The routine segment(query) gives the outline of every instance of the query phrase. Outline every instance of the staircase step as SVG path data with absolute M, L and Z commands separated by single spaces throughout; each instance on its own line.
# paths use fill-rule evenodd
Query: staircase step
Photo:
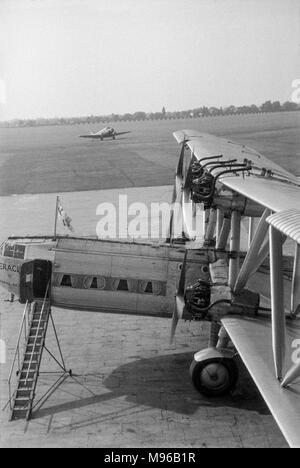
M 22 388 L 24 389 L 19 388 L 17 391 L 16 397 L 21 399 L 24 398 L 28 400 L 30 397 L 33 390 L 32 388 Z
M 39 356 L 40 356 L 41 352 L 40 351 L 36 351 L 30 350 L 32 351 L 26 351 L 24 357 L 25 355 L 25 360 L 27 361 L 31 359 L 31 356 L 34 356 L 35 358 Z
M 14 409 L 17 408 L 19 408 L 28 409 L 30 405 L 30 399 L 25 397 L 16 397 L 14 401 Z
M 11 419 L 11 420 L 22 419 L 26 417 L 28 412 L 28 409 L 16 408 L 14 408 L 12 412 Z
M 30 354 L 29 355 L 37 353 L 40 354 L 42 353 L 42 349 L 43 349 L 41 345 L 35 346 L 32 345 L 31 347 L 27 346 L 25 352 L 26 355 Z
M 31 361 L 32 354 L 30 352 L 29 354 L 25 354 L 25 356 L 23 364 L 35 363 L 35 364 L 39 362 L 39 358 L 41 355 L 41 353 L 34 353 L 33 356 L 33 360 Z
M 37 374 L 37 369 L 33 370 L 30 370 L 28 373 L 26 370 L 21 372 L 20 377 L 21 380 L 26 381 L 26 378 L 29 382 L 30 379 L 35 379 L 35 378 Z M 27 377 L 27 375 L 28 376 L 28 380 Z
M 35 344 L 40 346 L 42 345 L 42 341 L 43 337 L 38 337 L 36 341 L 35 338 L 36 337 L 29 337 L 28 339 L 28 343 L 26 344 L 30 345 L 34 345 Z
M 25 352 L 26 356 L 28 354 L 32 355 L 36 354 L 40 354 L 41 349 L 42 349 L 41 345 L 40 344 L 38 349 L 36 349 L 36 345 L 35 347 L 32 343 L 32 345 L 30 345 L 31 350 L 30 348 L 29 350 L 27 345 Z
M 35 333 L 39 331 L 43 331 L 45 330 L 45 326 L 44 328 L 41 324 L 41 326 L 33 327 L 33 325 L 30 329 L 30 330 L 31 335 L 34 331 Z
M 29 337 L 29 339 L 33 339 L 37 338 L 38 339 L 42 339 L 44 337 L 45 333 L 43 331 L 39 330 L 36 334 L 36 332 L 30 332 Z M 34 344 L 34 341 L 33 342 Z
M 32 315 L 34 317 L 39 317 L 39 319 L 42 314 L 43 317 L 47 317 L 49 315 L 49 311 L 47 307 L 45 307 L 42 313 L 41 309 L 39 310 L 35 310 Z
M 33 378 L 28 378 L 26 381 L 26 378 L 19 380 L 19 390 L 26 389 L 31 389 L 35 381 L 35 379 Z
M 22 371 L 23 373 L 23 371 L 28 372 L 28 369 L 31 373 L 32 372 L 36 371 L 38 366 L 38 362 L 31 363 L 31 364 L 28 362 L 24 363 L 26 362 L 23 363 Z

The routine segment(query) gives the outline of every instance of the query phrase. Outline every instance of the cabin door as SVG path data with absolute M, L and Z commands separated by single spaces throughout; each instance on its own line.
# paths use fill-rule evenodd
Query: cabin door
M 26 262 L 22 266 L 21 270 L 20 287 L 20 302 L 24 304 L 27 300 L 30 302 L 34 301 L 34 299 L 39 299 L 44 298 L 46 293 L 48 284 L 51 279 L 52 267 L 52 263 L 47 260 L 35 260 Z M 49 285 L 48 296 L 50 295 L 50 287 Z

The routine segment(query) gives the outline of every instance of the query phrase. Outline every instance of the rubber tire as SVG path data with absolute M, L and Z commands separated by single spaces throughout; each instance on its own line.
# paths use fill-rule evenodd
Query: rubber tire
M 219 397 L 227 395 L 235 389 L 239 376 L 239 371 L 236 363 L 234 359 L 222 358 L 215 358 L 213 359 L 209 359 L 201 362 L 193 361 L 190 367 L 190 373 L 192 380 L 194 386 L 198 392 L 206 396 L 211 397 Z M 220 364 L 227 369 L 228 375 L 228 381 L 227 385 L 220 388 L 211 388 L 204 385 L 200 378 L 202 372 L 206 366 L 214 363 Z

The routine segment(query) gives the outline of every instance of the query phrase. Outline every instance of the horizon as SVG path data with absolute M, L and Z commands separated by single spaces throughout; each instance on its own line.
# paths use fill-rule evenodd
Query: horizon
M 64 120 L 73 119 L 102 118 L 108 118 L 114 121 L 112 116 L 123 118 L 126 114 L 133 116 L 137 112 L 144 112 L 147 116 L 152 113 L 149 113 L 140 109 L 139 111 L 131 112 L 133 113 L 126 112 L 122 114 L 97 114 L 75 115 L 67 115 L 65 116 L 59 115 L 51 117 L 40 116 L 33 118 L 16 118 L 8 120 L 0 120 L 0 124 L 9 123 L 16 121 L 35 121 L 42 120 L 49 121 L 59 119 L 66 119 Z M 231 105 L 224 107 L 207 106 L 208 110 L 213 108 L 217 109 L 221 111 L 225 111 L 230 107 L 236 107 L 236 109 L 243 107 L 247 107 L 256 106 L 259 112 L 268 112 L 272 113 L 277 112 L 292 112 L 300 110 L 300 102 L 297 102 L 298 108 L 296 109 L 282 110 L 284 109 L 277 110 L 261 111 L 260 109 L 262 105 L 268 102 L 274 103 L 275 102 L 279 102 L 281 106 L 285 103 L 284 102 L 267 100 L 264 103 L 258 104 L 253 103 L 249 104 L 245 104 L 238 106 Z M 170 110 L 166 109 L 166 114 L 183 113 L 192 111 L 196 109 L 199 109 L 204 106 L 197 107 L 193 107 L 189 109 L 182 109 Z M 158 110 L 154 110 L 152 114 L 158 114 L 162 112 Z M 216 116 L 220 116 L 220 117 L 233 114 L 228 114 L 223 114 L 213 115 Z M 204 115 L 196 115 L 195 118 L 202 117 L 209 117 Z M 286 102 L 295 104 L 295 101 L 286 101 Z M 212 114 L 209 116 L 213 116 Z M 165 117 L 166 119 L 169 117 Z
M 206 106 L 215 107 L 241 106 L 254 104 L 258 106 L 269 100 L 283 102 L 290 101 L 293 91 L 292 84 L 299 74 L 299 20 L 300 0 L 247 0 L 243 2 L 236 0 L 153 0 L 149 3 L 145 0 L 42 0 L 2 0 L 0 7 L 0 49 L 2 60 L 0 64 L 0 120 L 68 118 L 86 116 L 134 113 L 142 110 L 147 113 L 159 112 L 163 106 L 170 112 Z

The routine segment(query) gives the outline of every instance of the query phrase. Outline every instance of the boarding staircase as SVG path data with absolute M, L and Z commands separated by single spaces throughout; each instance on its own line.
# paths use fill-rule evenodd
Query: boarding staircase
M 39 373 L 45 342 L 50 313 L 51 313 L 50 300 L 47 296 L 47 291 L 43 300 L 38 299 L 31 303 L 26 303 L 25 307 L 15 354 L 9 378 L 9 401 L 11 413 L 10 419 L 13 420 L 24 418 L 29 421 L 31 415 Z M 17 378 L 17 389 L 12 393 L 12 382 L 15 375 Z M 24 331 L 25 338 L 25 345 L 23 348 L 21 342 Z

